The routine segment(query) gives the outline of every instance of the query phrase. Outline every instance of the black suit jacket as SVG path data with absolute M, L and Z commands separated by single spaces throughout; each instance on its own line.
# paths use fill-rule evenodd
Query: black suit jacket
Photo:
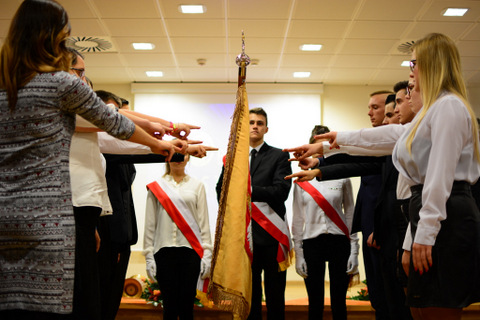
M 152 163 L 165 162 L 165 157 L 157 154 L 135 155 L 123 155 L 103 154 L 107 162 L 106 173 L 106 178 L 109 198 L 113 209 L 113 215 L 109 215 L 101 218 L 106 220 L 109 225 L 110 238 L 112 249 L 116 252 L 122 252 L 132 245 L 136 244 L 138 239 L 138 234 L 137 225 L 132 193 L 131 186 L 135 178 L 136 171 L 133 163 Z M 180 154 L 175 154 L 172 158 L 172 162 L 179 161 L 183 161 L 184 157 Z
M 286 212 L 285 202 L 288 197 L 291 186 L 291 181 L 283 178 L 292 173 L 290 162 L 288 162 L 289 154 L 277 148 L 270 146 L 265 142 L 256 156 L 253 168 L 251 168 L 252 202 L 266 202 L 283 220 Z M 252 225 L 253 240 L 255 244 L 266 245 L 273 245 L 278 242 L 271 236 L 260 226 L 253 220 Z M 218 200 L 220 198 L 223 176 L 223 169 L 216 187 Z

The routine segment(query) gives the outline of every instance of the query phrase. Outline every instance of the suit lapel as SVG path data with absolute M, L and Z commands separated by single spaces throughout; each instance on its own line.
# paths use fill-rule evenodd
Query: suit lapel
M 259 166 L 263 159 L 269 147 L 265 142 L 258 153 L 257 153 L 253 167 L 253 168 L 249 169 L 251 170 L 252 177 Z

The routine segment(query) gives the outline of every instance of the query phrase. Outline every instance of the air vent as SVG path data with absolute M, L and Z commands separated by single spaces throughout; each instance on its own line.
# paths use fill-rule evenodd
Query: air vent
M 80 52 L 117 52 L 113 45 L 110 39 L 106 37 L 88 37 L 71 37 L 67 39 L 66 45 L 79 51 Z
M 398 50 L 403 53 L 410 54 L 412 51 L 412 46 L 414 45 L 415 41 L 408 41 L 398 46 Z

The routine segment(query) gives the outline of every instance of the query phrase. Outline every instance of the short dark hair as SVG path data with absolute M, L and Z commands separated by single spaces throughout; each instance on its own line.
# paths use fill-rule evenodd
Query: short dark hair
M 97 90 L 95 92 L 100 99 L 105 103 L 107 103 L 107 101 L 111 100 L 115 101 L 115 102 L 119 108 L 122 106 L 121 101 L 121 99 L 116 95 L 110 92 L 103 90 Z
M 389 95 L 388 95 L 386 99 L 385 104 L 386 105 L 393 102 L 394 103 L 395 103 L 395 99 L 396 95 L 395 94 L 391 94 Z
M 258 108 L 254 108 L 249 110 L 249 114 L 255 114 L 260 115 L 265 117 L 265 125 L 268 126 L 268 120 L 267 115 L 263 108 L 259 107 Z
M 330 132 L 329 128 L 327 126 L 319 125 L 315 125 L 315 126 L 312 130 L 310 140 L 309 138 L 309 143 L 311 144 L 315 142 L 315 140 L 314 136 L 317 135 L 326 133 Z
M 376 91 L 370 94 L 370 98 L 371 97 L 382 94 L 391 94 L 394 92 L 387 90 L 378 90 L 380 91 Z
M 396 83 L 393 88 L 394 92 L 397 93 L 401 90 L 406 89 L 408 86 L 408 81 L 401 81 L 397 83 Z

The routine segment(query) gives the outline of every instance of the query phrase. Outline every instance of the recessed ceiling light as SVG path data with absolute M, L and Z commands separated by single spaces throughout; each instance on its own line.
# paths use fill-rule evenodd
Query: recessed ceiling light
M 133 48 L 136 50 L 153 50 L 155 47 L 155 45 L 151 43 L 132 43 Z
M 322 47 L 322 45 L 320 44 L 304 44 L 300 46 L 300 50 L 305 51 L 320 51 Z
M 468 10 L 467 8 L 450 8 L 446 9 L 443 15 L 444 16 L 464 16 L 465 14 Z
M 310 77 L 311 73 L 309 72 L 294 72 L 293 75 L 295 78 L 306 78 Z
M 163 72 L 161 71 L 146 71 L 147 76 L 150 77 L 163 77 Z
M 401 65 L 403 67 L 410 67 L 410 61 L 406 60 L 402 62 Z
M 205 12 L 207 8 L 202 5 L 180 5 L 179 7 L 179 11 L 185 14 L 200 14 Z

